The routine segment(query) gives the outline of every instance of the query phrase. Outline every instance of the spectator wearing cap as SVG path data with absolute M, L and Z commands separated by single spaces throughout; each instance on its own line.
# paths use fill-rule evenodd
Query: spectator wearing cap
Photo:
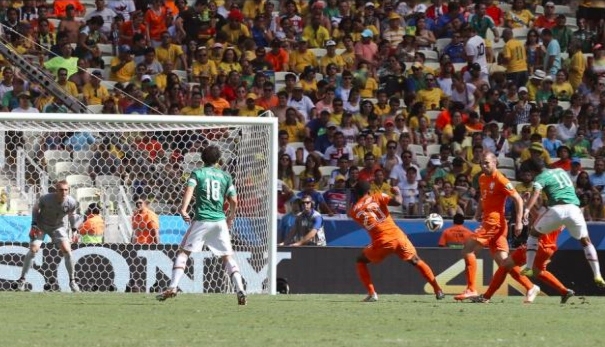
M 568 176 L 569 175 L 572 182 L 576 182 L 576 187 L 577 189 L 580 185 L 578 183 L 581 172 L 582 173 L 587 176 L 586 179 L 589 185 L 590 183 L 589 178 L 587 173 L 583 169 L 581 166 L 581 160 L 578 158 L 572 158 L 571 161 L 571 168 L 568 172 Z M 592 185 L 588 188 L 592 189 Z
M 316 110 L 314 104 L 308 96 L 304 95 L 304 91 L 302 86 L 300 83 L 296 83 L 292 90 L 292 94 L 288 101 L 288 106 L 295 108 L 299 113 L 303 115 L 305 122 L 309 121 L 311 119 L 315 118 L 316 114 Z
M 83 86 L 82 92 L 85 105 L 101 105 L 104 101 L 110 97 L 109 92 L 106 87 L 101 84 L 103 78 L 101 70 L 94 70 L 92 73 L 88 83 Z
M 348 210 L 348 203 L 350 199 L 349 195 L 349 191 L 346 187 L 346 176 L 339 174 L 334 177 L 334 185 L 329 189 L 323 193 L 323 198 L 330 209 L 334 214 L 346 214 Z
M 135 75 L 136 67 L 133 57 L 131 54 L 131 50 L 130 46 L 126 45 L 121 45 L 118 49 L 118 56 L 113 58 L 111 62 L 110 75 L 110 80 L 115 81 L 122 83 L 130 82 Z
M 543 58 L 543 69 L 547 75 L 554 77 L 559 70 L 561 69 L 562 65 L 561 52 L 561 48 L 558 41 L 553 38 L 552 31 L 546 28 L 541 31 L 540 37 L 541 36 L 543 45 L 546 49 L 546 52 Z
M 278 39 L 272 39 L 270 46 L 271 49 L 266 53 L 265 60 L 268 61 L 276 72 L 285 71 L 289 70 L 289 55 L 286 50 L 281 47 L 281 41 Z
M 370 29 L 364 29 L 361 34 L 361 40 L 355 43 L 354 47 L 355 59 L 355 66 L 362 62 L 367 63 L 370 69 L 374 70 L 378 68 L 380 64 L 381 59 L 378 55 L 378 46 L 373 40 L 374 35 Z
M 520 157 L 521 162 L 530 159 L 539 160 L 543 162 L 547 166 L 551 164 L 551 158 L 547 151 L 544 148 L 541 143 L 541 138 L 535 137 L 536 140 L 532 142 L 528 149 L 523 150 Z M 533 135 L 531 139 L 534 139 Z
M 18 106 L 12 109 L 11 112 L 16 113 L 16 112 L 23 113 L 39 113 L 39 110 L 36 108 L 31 106 L 31 97 L 29 92 L 23 91 L 17 95 L 18 102 Z
M 336 68 L 336 72 L 341 73 L 345 66 L 345 62 L 342 56 L 336 54 L 336 42 L 332 40 L 328 40 L 325 44 L 326 49 L 327 53 L 320 59 L 319 64 L 320 71 L 323 75 L 327 75 L 327 69 L 328 65 L 333 64 Z
M 399 44 L 403 41 L 403 38 L 405 34 L 405 27 L 401 27 L 401 17 L 395 12 L 391 12 L 388 16 L 388 26 L 382 33 L 382 39 L 388 42 L 392 53 L 394 52 Z
M 216 64 L 213 60 L 209 59 L 209 50 L 205 47 L 200 47 L 195 51 L 195 56 L 196 60 L 192 64 L 191 68 L 194 81 L 199 81 L 202 73 L 207 73 L 210 77 L 213 82 L 218 75 L 218 72 Z
M 393 196 L 392 186 L 386 181 L 385 173 L 382 168 L 377 168 L 374 173 L 374 179 L 370 183 L 370 191 L 372 194 L 376 193 L 380 193 L 385 194 L 391 197 Z
M 557 24 L 557 16 L 555 12 L 555 6 L 554 2 L 550 1 L 544 5 L 544 13 L 538 16 L 534 24 L 534 28 L 545 29 L 550 29 L 554 28 Z
M 302 73 L 307 66 L 317 67 L 318 65 L 317 57 L 315 55 L 312 51 L 308 49 L 308 38 L 302 37 L 298 43 L 296 50 L 295 50 L 290 53 L 289 60 L 290 70 L 298 74 Z
M 63 68 L 67 69 L 68 73 L 68 78 L 72 75 L 77 72 L 78 68 L 78 58 L 73 56 L 72 57 L 73 50 L 69 43 L 64 43 L 61 49 L 61 56 L 57 56 L 45 62 L 43 66 L 53 74 L 56 75 L 59 68 Z
M 578 127 L 574 121 L 574 116 L 572 110 L 566 110 L 563 114 L 562 120 L 557 124 L 557 129 L 558 139 L 565 143 L 569 140 L 575 138 L 578 130 Z
M 427 164 L 426 168 L 420 170 L 420 175 L 423 181 L 427 182 L 429 189 L 432 189 L 437 179 L 443 179 L 447 176 L 447 172 L 442 168 L 442 164 L 438 154 L 432 154 Z
M 251 38 L 250 32 L 247 26 L 243 23 L 244 19 L 243 15 L 239 9 L 231 9 L 227 17 L 228 23 L 223 26 L 221 30 L 227 34 L 227 42 L 233 46 L 237 46 L 239 41 L 241 37 Z
M 172 25 L 173 15 L 170 9 L 169 9 L 164 5 L 162 0 L 151 0 L 149 9 L 145 13 L 144 19 L 146 26 L 146 38 L 150 45 L 155 48 L 159 46 L 161 42 L 161 34 L 167 30 Z
M 591 145 L 589 140 L 586 135 L 586 131 L 583 127 L 579 127 L 576 133 L 575 138 L 571 138 L 564 143 L 571 149 L 571 154 L 573 157 L 584 158 L 590 158 L 591 149 Z
M 102 209 L 99 203 L 91 203 L 88 207 L 85 213 L 85 220 L 78 229 L 79 238 L 79 242 L 86 244 L 99 244 L 103 242 L 103 238 L 105 229 L 105 224 L 101 214 Z
M 251 117 L 257 117 L 266 110 L 262 107 L 255 104 L 255 103 L 258 98 L 257 94 L 252 93 L 248 93 L 246 96 L 246 106 L 242 108 L 239 108 L 239 112 L 238 115 L 240 116 Z

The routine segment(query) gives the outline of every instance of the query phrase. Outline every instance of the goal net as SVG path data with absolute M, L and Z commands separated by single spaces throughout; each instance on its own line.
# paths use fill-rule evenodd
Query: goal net
M 28 247 L 32 208 L 39 197 L 49 191 L 58 180 L 67 180 L 70 185 L 70 195 L 79 200 L 81 213 L 88 221 L 73 238 L 73 257 L 76 261 L 76 276 L 83 291 L 157 292 L 166 288 L 169 283 L 173 261 L 180 242 L 188 226 L 178 214 L 186 179 L 193 169 L 202 166 L 201 150 L 210 144 L 221 148 L 221 167 L 232 175 L 238 195 L 239 206 L 234 224 L 230 231 L 236 258 L 248 293 L 275 293 L 276 243 L 276 175 L 277 123 L 275 118 L 152 116 L 53 114 L 0 114 L 0 226 L 0 290 L 11 290 L 15 288 Z M 233 292 L 230 279 L 219 260 L 206 247 L 203 252 L 190 256 L 186 273 L 179 287 L 183 292 L 202 293 Z M 26 278 L 29 291 L 69 290 L 68 278 L 61 255 L 47 237 Z M 155 219 L 159 224 L 159 242 L 148 236 Z M 142 209 L 146 206 L 158 217 Z M 92 223 L 100 217 L 103 223 Z

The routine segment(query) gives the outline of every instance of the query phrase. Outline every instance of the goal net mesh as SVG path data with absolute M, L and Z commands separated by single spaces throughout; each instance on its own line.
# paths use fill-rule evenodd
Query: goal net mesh
M 162 291 L 169 283 L 173 261 L 180 242 L 188 226 L 178 213 L 186 180 L 193 169 L 202 166 L 201 150 L 210 144 L 219 146 L 222 154 L 220 166 L 232 175 L 238 194 L 239 205 L 235 222 L 230 231 L 236 258 L 248 291 L 252 293 L 268 292 L 268 257 L 272 224 L 271 197 L 271 128 L 270 124 L 230 125 L 218 123 L 188 124 L 171 123 L 169 118 L 165 123 L 76 121 L 0 121 L 1 172 L 0 179 L 0 256 L 0 288 L 7 291 L 15 288 L 28 247 L 32 208 L 39 197 L 49 191 L 58 180 L 68 180 L 71 195 L 79 201 L 82 215 L 90 215 L 89 205 L 96 203 L 101 207 L 100 215 L 103 220 L 104 232 L 100 239 L 98 228 L 73 235 L 73 257 L 76 261 L 76 276 L 83 290 L 150 292 Z M 184 292 L 216 293 L 233 291 L 229 277 L 224 270 L 221 261 L 206 248 L 201 254 L 192 254 L 180 289 Z M 60 254 L 47 237 L 26 278 L 29 291 L 69 290 L 67 274 Z M 153 218 L 142 217 L 137 213 L 141 200 L 147 201 L 149 209 L 157 215 L 159 224 L 159 244 L 144 244 L 144 235 L 152 225 Z

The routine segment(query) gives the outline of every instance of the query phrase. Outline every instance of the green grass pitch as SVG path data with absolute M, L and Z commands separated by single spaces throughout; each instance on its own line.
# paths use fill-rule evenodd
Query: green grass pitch
M 209 294 L 180 294 L 177 298 L 160 303 L 150 294 L 83 293 L 22 293 L 6 292 L 0 294 L 1 305 L 0 346 L 60 346 L 64 347 L 125 346 L 230 346 L 281 346 L 285 347 L 304 346 L 320 347 L 353 346 L 436 346 L 443 347 L 466 346 L 521 346 L 525 347 L 600 346 L 605 338 L 601 328 L 605 310 L 605 297 L 574 297 L 565 305 L 559 305 L 559 297 L 539 296 L 533 305 L 522 304 L 521 296 L 497 297 L 489 304 L 456 303 L 451 296 L 442 301 L 436 301 L 433 296 L 383 295 L 376 303 L 362 303 L 363 295 L 250 295 L 248 306 L 237 306 L 235 295 Z

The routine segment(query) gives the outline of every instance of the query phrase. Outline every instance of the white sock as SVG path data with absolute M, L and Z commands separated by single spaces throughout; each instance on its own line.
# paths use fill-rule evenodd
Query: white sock
M 26 275 L 31 267 L 31 264 L 33 259 L 35 255 L 30 249 L 26 254 L 23 261 L 23 267 L 22 269 L 21 278 L 25 278 Z
M 538 246 L 538 240 L 535 236 L 529 235 L 527 240 L 526 247 L 526 268 L 533 269 L 534 261 L 536 253 Z
M 177 288 L 180 281 L 183 277 L 187 262 L 188 258 L 187 254 L 181 251 L 177 256 L 174 262 L 172 275 L 171 279 L 170 288 Z
M 229 258 L 225 263 L 225 265 L 226 269 L 232 280 L 233 285 L 236 287 L 236 292 L 244 291 L 244 289 L 242 277 L 239 268 L 237 264 L 233 258 Z
M 591 243 L 589 244 L 583 248 L 585 255 L 586 258 L 593 272 L 595 278 L 597 277 L 601 277 L 600 268 L 600 267 L 596 250 L 593 244 Z
M 64 255 L 65 265 L 70 281 L 74 280 L 74 277 L 75 267 L 72 260 L 72 256 L 71 253 L 65 253 Z

